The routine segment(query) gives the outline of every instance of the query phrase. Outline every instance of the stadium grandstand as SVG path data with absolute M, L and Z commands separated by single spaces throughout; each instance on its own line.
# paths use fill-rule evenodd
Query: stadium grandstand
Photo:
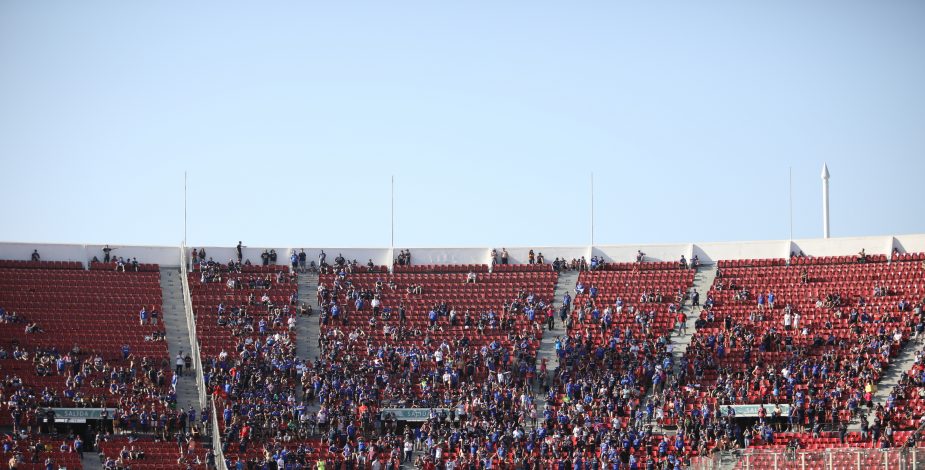
M 320 2 L 0 0 L 0 384 L 0 470 L 925 470 L 925 197 L 917 176 L 925 173 L 925 1 L 424 1 Z
M 220 247 L 0 244 L 0 366 L 4 462 L 12 468 L 378 469 L 676 469 L 786 469 L 925 468 L 922 432 L 925 422 L 925 235 L 727 243 L 567 247 L 385 248 Z

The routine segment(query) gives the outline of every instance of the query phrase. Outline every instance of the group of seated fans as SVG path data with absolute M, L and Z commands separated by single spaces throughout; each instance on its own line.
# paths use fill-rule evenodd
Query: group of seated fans
M 216 406 L 223 453 L 230 468 L 263 462 L 270 457 L 267 450 L 292 444 L 286 451 L 286 460 L 300 456 L 296 448 L 302 446 L 302 463 L 307 465 L 304 443 L 310 436 L 299 415 L 298 380 L 306 365 L 296 357 L 296 323 L 300 310 L 297 306 L 297 274 L 277 265 L 257 266 L 242 264 L 233 260 L 225 265 L 201 258 L 188 277 L 204 371 L 205 385 Z
M 7 433 L 3 438 L 0 450 L 3 457 L 3 464 L 12 469 L 48 469 L 57 470 L 62 468 L 71 469 L 82 469 L 81 457 L 83 444 L 79 436 L 69 435 L 63 438 L 59 436 L 49 439 L 42 436 L 34 435 L 15 437 Z
M 207 382 L 219 408 L 224 455 L 230 466 L 313 463 L 351 468 L 395 468 L 406 461 L 424 468 L 559 467 L 605 462 L 632 468 L 653 465 L 669 468 L 682 467 L 690 442 L 684 435 L 666 437 L 653 431 L 653 424 L 668 425 L 682 413 L 665 415 L 661 396 L 674 369 L 670 336 L 678 310 L 694 276 L 674 263 L 654 271 L 629 264 L 608 266 L 595 259 L 596 271 L 583 273 L 581 283 L 592 287 L 577 291 L 574 311 L 570 295 L 558 313 L 569 334 L 556 340 L 559 366 L 536 360 L 545 325 L 555 324 L 557 313 L 552 304 L 557 275 L 547 263 L 545 270 L 488 272 L 488 266 L 396 266 L 394 275 L 379 267 L 356 268 L 339 257 L 330 266 L 322 258 L 318 294 L 320 336 L 317 358 L 296 358 L 293 332 L 259 328 L 233 333 L 233 340 L 208 354 Z M 431 415 L 421 426 L 400 425 L 383 409 L 420 407 Z M 216 320 L 231 308 L 222 303 L 208 305 L 192 287 L 198 325 Z M 272 308 L 294 316 L 293 303 L 272 307 L 246 303 L 235 308 L 248 311 L 248 324 L 273 317 Z M 410 252 L 403 252 L 403 263 L 409 262 Z
M 321 412 L 349 421 L 356 415 L 355 406 L 364 407 L 358 427 L 372 430 L 390 452 L 382 455 L 394 465 L 411 457 L 404 450 L 409 446 L 441 453 L 440 458 L 470 462 L 514 458 L 515 442 L 527 435 L 528 424 L 536 420 L 535 385 L 547 374 L 546 365 L 535 360 L 547 316 L 553 315 L 551 304 L 557 275 L 551 269 L 487 273 L 488 266 L 467 266 L 465 270 L 476 274 L 478 282 L 469 284 L 466 272 L 443 266 L 424 267 L 414 273 L 378 274 L 349 274 L 335 265 L 332 274 L 321 276 L 318 297 L 321 307 L 321 365 L 308 384 L 319 393 Z M 424 426 L 395 435 L 395 427 L 382 422 L 378 410 L 389 407 L 439 409 Z M 343 386 L 359 387 L 358 402 L 344 401 Z M 325 374 L 324 370 L 337 371 L 337 375 Z
M 174 468 L 182 469 L 189 468 L 207 468 L 211 469 L 216 467 L 215 454 L 209 450 L 203 451 L 199 440 L 191 437 L 185 438 L 180 434 L 175 442 L 164 441 L 143 436 L 133 434 L 126 436 L 99 436 L 97 440 L 97 446 L 103 470 L 133 469 L 138 470 L 152 470 Z
M 791 438 L 791 445 L 799 446 L 832 433 L 842 442 L 852 441 L 852 445 L 885 448 L 916 444 L 919 419 L 923 410 L 903 403 L 907 397 L 914 399 L 916 371 L 910 371 L 885 403 L 873 403 L 879 379 L 907 341 L 925 330 L 925 318 L 921 314 L 925 271 L 920 260 L 887 262 L 886 257 L 862 255 L 855 257 L 792 258 L 788 260 L 745 260 L 719 263 L 714 284 L 697 321 L 697 330 L 682 361 L 678 382 L 678 408 L 689 412 L 682 428 L 705 448 L 727 449 L 782 445 L 774 438 L 777 432 L 803 433 Z M 767 413 L 751 426 L 741 426 L 723 410 L 726 405 L 767 403 Z M 860 435 L 848 433 L 849 423 L 860 421 Z
M 82 468 L 80 454 L 93 448 L 94 440 L 85 443 L 79 435 L 63 436 L 61 427 L 54 425 L 54 408 L 103 408 L 94 424 L 102 439 L 114 432 L 142 432 L 161 442 L 173 440 L 175 435 L 197 433 L 200 423 L 186 423 L 189 409 L 177 403 L 163 322 L 158 320 L 161 300 L 158 266 L 138 264 L 137 269 L 117 270 L 107 263 L 91 263 L 89 271 L 79 262 L 42 261 L 34 256 L 30 262 L 0 261 L 0 407 L 0 428 L 4 428 L 3 462 L 11 468 Z
M 925 420 L 925 266 L 920 255 L 835 257 L 721 261 L 703 304 L 693 284 L 700 259 L 658 262 L 639 252 L 635 263 L 612 263 L 599 256 L 549 263 L 537 252 L 522 268 L 510 264 L 506 250 L 493 254 L 493 265 L 412 265 L 411 251 L 402 250 L 393 268 L 320 255 L 315 309 L 299 301 L 299 277 L 313 272 L 297 254 L 291 267 L 276 264 L 216 263 L 198 250 L 188 278 L 206 390 L 215 407 L 222 452 L 227 468 L 315 468 L 394 469 L 407 464 L 426 469 L 560 468 L 675 469 L 714 452 L 748 448 L 895 447 L 916 446 Z M 29 262 L 0 263 L 0 425 L 11 428 L 3 442 L 3 459 L 13 468 L 81 468 L 80 453 L 94 447 L 106 469 L 214 468 L 216 456 L 204 444 L 212 413 L 178 402 L 162 322 L 157 321 L 161 298 L 156 264 L 120 271 L 103 262 L 84 267 L 34 258 Z M 90 444 L 75 435 L 63 436 L 43 421 L 51 407 L 103 408 L 103 423 Z M 875 402 L 878 384 L 903 347 L 922 349 L 884 402 Z M 297 355 L 300 321 L 320 330 L 310 358 Z M 537 355 L 542 341 L 560 321 L 564 332 L 553 338 L 555 357 L 551 363 Z M 579 270 L 576 286 L 560 299 L 553 298 L 561 272 Z M 391 410 L 425 409 L 425 417 L 409 422 Z M 688 315 L 695 325 L 683 355 L 674 341 L 687 334 Z M 755 416 L 736 417 L 738 405 L 761 405 Z
M 663 435 L 654 431 L 677 420 L 670 408 L 666 414 L 662 401 L 674 369 L 670 336 L 676 320 L 676 314 L 693 281 L 693 272 L 679 269 L 675 264 L 606 263 L 602 260 L 592 259 L 593 269 L 578 276 L 574 300 L 567 294 L 562 302 L 567 308 L 560 313 L 567 326 L 568 336 L 555 344 L 559 365 L 552 384 L 546 391 L 545 425 L 537 430 L 558 439 L 569 453 L 553 458 L 566 459 L 571 465 L 594 462 L 606 466 L 675 468 L 683 465 L 689 443 L 683 435 Z

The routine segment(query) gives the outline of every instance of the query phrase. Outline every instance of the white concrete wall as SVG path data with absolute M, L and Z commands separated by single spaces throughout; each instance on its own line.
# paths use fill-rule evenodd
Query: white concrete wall
M 401 250 L 406 249 L 410 250 L 412 265 L 445 264 L 490 264 L 490 249 L 486 248 L 404 248 L 395 247 L 395 254 L 396 258 Z
M 153 263 L 165 266 L 178 266 L 180 253 L 178 246 L 174 247 L 138 246 L 109 245 L 112 249 L 111 256 L 118 257 L 120 256 L 126 259 L 133 258 L 137 258 L 140 263 Z M 95 255 L 101 262 L 104 257 L 103 249 L 104 245 L 87 245 L 87 259 L 92 259 Z
M 325 253 L 327 262 L 331 265 L 339 253 L 348 260 L 356 260 L 361 265 L 365 266 L 370 259 L 378 266 L 391 266 L 392 260 L 389 248 L 323 248 Z M 305 247 L 305 251 L 307 255 L 307 262 L 312 261 L 318 262 L 318 256 L 321 252 L 322 248 L 311 248 Z M 297 247 L 297 252 L 302 247 Z
M 901 252 L 906 253 L 906 252 L 910 253 L 925 252 L 925 234 L 919 234 L 917 235 L 896 235 L 891 241 L 891 245 L 899 248 Z
M 53 244 L 9 243 L 0 243 L 0 259 L 21 260 L 29 260 L 34 249 L 38 249 L 41 259 L 45 261 L 80 261 L 87 267 L 90 260 L 95 256 L 101 260 L 105 257 L 102 251 L 103 245 Z M 111 255 L 126 258 L 136 257 L 142 263 L 154 263 L 166 266 L 179 266 L 179 246 L 144 246 L 122 245 L 110 245 L 113 250 Z
M 730 259 L 763 259 L 788 257 L 791 250 L 801 250 L 809 256 L 837 256 L 854 255 L 863 248 L 870 254 L 889 254 L 893 246 L 899 247 L 902 252 L 925 252 L 925 233 L 908 235 L 795 240 L 728 242 L 711 242 L 691 244 L 627 245 L 585 247 L 532 247 L 536 253 L 542 252 L 549 263 L 557 257 L 568 259 L 601 255 L 607 262 L 630 262 L 635 260 L 637 250 L 641 249 L 650 261 L 677 261 L 682 254 L 689 259 L 696 253 L 704 263 Z M 29 260 L 33 250 L 38 249 L 43 261 L 79 261 L 86 264 L 94 256 L 103 259 L 102 245 L 25 243 L 13 242 L 0 242 L 0 259 Z M 411 248 L 413 264 L 489 264 L 491 248 Z M 179 262 L 179 246 L 138 246 L 111 244 L 113 255 L 129 258 L 136 256 L 141 263 L 155 263 L 165 266 L 177 266 Z M 339 253 L 350 260 L 355 259 L 364 266 L 370 258 L 377 265 L 390 265 L 393 257 L 391 248 L 323 248 L 331 262 Z M 224 263 L 236 257 L 235 246 L 220 247 L 206 246 L 207 256 Z M 529 247 L 507 247 L 511 263 L 526 263 Z M 260 253 L 272 247 L 245 247 L 244 257 L 255 264 L 261 264 Z M 278 256 L 278 264 L 288 265 L 291 250 L 298 251 L 301 247 L 274 247 Z M 321 247 L 304 247 L 309 260 L 317 261 Z
M 697 255 L 702 263 L 711 264 L 721 260 L 785 258 L 789 256 L 790 241 L 783 240 L 781 241 L 758 241 L 715 243 L 694 243 L 693 248 L 693 254 Z
M 359 264 L 364 265 L 371 259 L 375 264 L 388 266 L 391 262 L 390 252 L 389 248 L 335 248 L 287 247 L 252 247 L 244 245 L 242 252 L 244 261 L 249 259 L 252 264 L 258 265 L 262 263 L 261 254 L 266 250 L 276 250 L 278 265 L 290 265 L 290 254 L 294 251 L 298 253 L 304 248 L 307 257 L 306 263 L 313 261 L 317 264 L 321 250 L 327 255 L 326 260 L 331 265 L 339 253 L 349 260 L 357 260 Z M 236 247 L 223 247 L 205 246 L 206 258 L 211 257 L 214 261 L 224 263 L 237 258 Z
M 629 245 L 597 246 L 593 247 L 592 256 L 603 256 L 606 262 L 635 262 L 638 250 L 642 250 L 646 256 L 646 261 L 679 261 L 682 255 L 689 260 L 691 257 L 692 244 L 660 244 L 658 245 Z
M 855 255 L 864 249 L 867 254 L 882 254 L 889 255 L 892 244 L 892 237 L 861 237 L 793 240 L 793 250 L 796 252 L 803 251 L 805 255 L 813 257 L 832 256 L 840 256 Z
M 285 247 L 254 247 L 244 246 L 242 250 L 243 260 L 250 260 L 252 264 L 257 265 L 262 264 L 261 254 L 266 250 L 276 250 L 277 256 L 277 264 L 289 265 L 289 248 Z M 226 263 L 230 260 L 237 260 L 237 252 L 235 246 L 228 247 L 206 246 L 190 246 L 188 250 L 204 248 L 206 252 L 206 259 L 210 258 L 214 261 L 220 263 Z
M 509 264 L 527 264 L 529 259 L 528 254 L 530 249 L 533 249 L 536 255 L 543 253 L 546 263 L 552 263 L 557 257 L 561 259 L 563 258 L 569 261 L 573 259 L 579 259 L 583 257 L 590 260 L 590 252 L 589 247 L 551 247 L 547 246 L 543 247 L 496 247 L 500 263 L 500 257 L 503 249 L 506 248 L 508 252 Z M 490 249 L 489 251 L 489 260 L 490 258 Z
M 0 259 L 9 260 L 29 260 L 34 249 L 38 249 L 40 255 L 43 260 L 52 261 L 77 261 L 87 263 L 87 251 L 85 245 L 71 244 L 43 244 L 21 243 L 4 243 L 0 245 Z

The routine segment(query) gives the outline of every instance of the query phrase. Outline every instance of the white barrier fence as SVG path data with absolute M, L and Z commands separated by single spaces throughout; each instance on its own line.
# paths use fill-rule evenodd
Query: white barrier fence
M 925 470 L 925 449 L 904 447 L 883 449 L 859 448 L 831 448 L 811 450 L 767 449 L 750 449 L 726 452 L 719 452 L 708 456 L 692 459 L 690 468 L 694 470 L 839 470 Z
M 196 318 L 192 306 L 191 293 L 188 280 L 189 266 L 188 250 L 181 243 L 179 258 L 184 307 L 188 323 L 193 362 L 196 375 L 198 399 L 201 411 L 211 406 L 211 440 L 216 463 L 216 468 L 220 470 L 227 470 L 222 448 L 215 405 L 209 400 L 207 395 L 200 349 L 197 332 Z
M 179 254 L 180 258 L 180 269 L 184 306 L 187 322 L 189 326 L 188 330 L 192 352 L 193 365 L 196 372 L 197 390 L 200 409 L 204 409 L 207 403 L 201 357 L 200 352 L 200 346 L 198 341 L 197 328 L 195 317 L 192 307 L 191 294 L 188 279 L 188 264 L 185 246 L 181 245 Z
M 219 429 L 217 415 L 217 411 L 215 407 L 214 401 L 209 404 L 212 408 L 212 444 L 216 462 L 216 468 L 219 470 L 227 470 L 227 467 L 223 451 Z

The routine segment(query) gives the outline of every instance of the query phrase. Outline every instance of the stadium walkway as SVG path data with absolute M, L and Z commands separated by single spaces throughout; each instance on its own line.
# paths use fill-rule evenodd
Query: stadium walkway
M 872 400 L 875 409 L 878 404 L 886 405 L 886 401 L 889 396 L 898 383 L 901 376 L 911 368 L 915 360 L 916 352 L 922 349 L 922 344 L 913 338 L 908 341 L 902 348 L 897 356 L 890 364 L 886 370 L 877 386 L 876 392 Z M 851 431 L 860 431 L 861 425 L 860 419 L 856 422 L 852 422 L 848 430 Z M 871 412 L 861 419 L 867 419 L 869 425 L 873 425 L 875 413 Z
M 573 293 L 579 276 L 579 271 L 568 271 L 560 273 L 555 287 L 553 303 L 556 317 L 554 329 L 544 331 L 540 349 L 537 353 L 537 369 L 541 360 L 546 359 L 549 381 L 555 376 L 555 371 L 558 366 L 558 360 L 555 350 L 555 344 L 557 337 L 563 337 L 567 334 L 565 324 L 560 320 L 558 311 L 562 306 L 562 297 L 567 293 Z M 546 396 L 540 389 L 535 398 L 538 422 L 542 422 L 546 401 Z
M 702 305 L 716 277 L 716 265 L 701 265 L 695 274 L 693 285 L 688 291 L 688 295 L 682 304 L 682 310 L 686 315 L 685 330 L 676 329 L 672 331 L 670 342 L 674 364 L 674 372 L 675 378 L 681 372 L 681 361 L 684 357 L 693 337 L 696 332 L 695 323 L 702 308 L 693 304 L 692 295 L 695 290 L 699 295 L 699 304 Z M 673 435 L 678 430 L 663 428 L 662 430 L 668 435 Z M 651 389 L 646 401 L 652 396 L 653 392 Z
M 675 373 L 679 373 L 680 362 L 692 340 L 693 336 L 696 332 L 695 323 L 702 308 L 693 306 L 691 296 L 694 291 L 698 292 L 699 296 L 699 303 L 702 305 L 706 300 L 707 295 L 715 280 L 717 271 L 716 266 L 712 265 L 707 266 L 701 265 L 696 272 L 693 285 L 689 292 L 688 298 L 683 301 L 682 310 L 686 315 L 686 327 L 684 332 L 682 333 L 676 329 L 672 332 L 671 341 L 675 365 Z
M 304 303 L 314 309 L 312 316 L 301 317 L 297 319 L 296 329 L 297 341 L 297 357 L 302 360 L 310 360 L 314 362 L 315 358 L 320 356 L 321 352 L 318 346 L 320 335 L 320 326 L 317 319 L 318 317 L 317 288 L 319 283 L 319 275 L 316 273 L 306 273 L 298 275 L 298 299 L 300 303 Z
M 190 343 L 190 326 L 187 321 L 179 268 L 160 268 L 160 281 L 162 292 L 163 321 L 165 322 L 170 358 L 171 369 L 176 369 L 175 362 L 178 354 L 186 355 L 192 351 L 192 347 Z M 194 405 L 198 415 L 201 411 L 198 403 L 198 395 L 197 384 L 195 371 L 189 369 L 177 381 L 177 406 L 185 408 Z
M 319 273 L 305 273 L 298 276 L 298 300 L 313 308 L 314 312 L 311 316 L 298 317 L 296 325 L 296 355 L 298 359 L 304 361 L 308 360 L 313 362 L 322 356 L 319 348 L 320 330 L 318 305 L 317 300 L 317 289 L 319 282 Z M 316 413 L 320 407 L 317 402 L 307 406 L 306 411 L 312 414 Z M 300 385 L 301 398 L 305 394 Z
M 91 451 L 85 452 L 81 460 L 81 465 L 84 470 L 103 470 L 103 465 L 100 460 L 98 448 Z

